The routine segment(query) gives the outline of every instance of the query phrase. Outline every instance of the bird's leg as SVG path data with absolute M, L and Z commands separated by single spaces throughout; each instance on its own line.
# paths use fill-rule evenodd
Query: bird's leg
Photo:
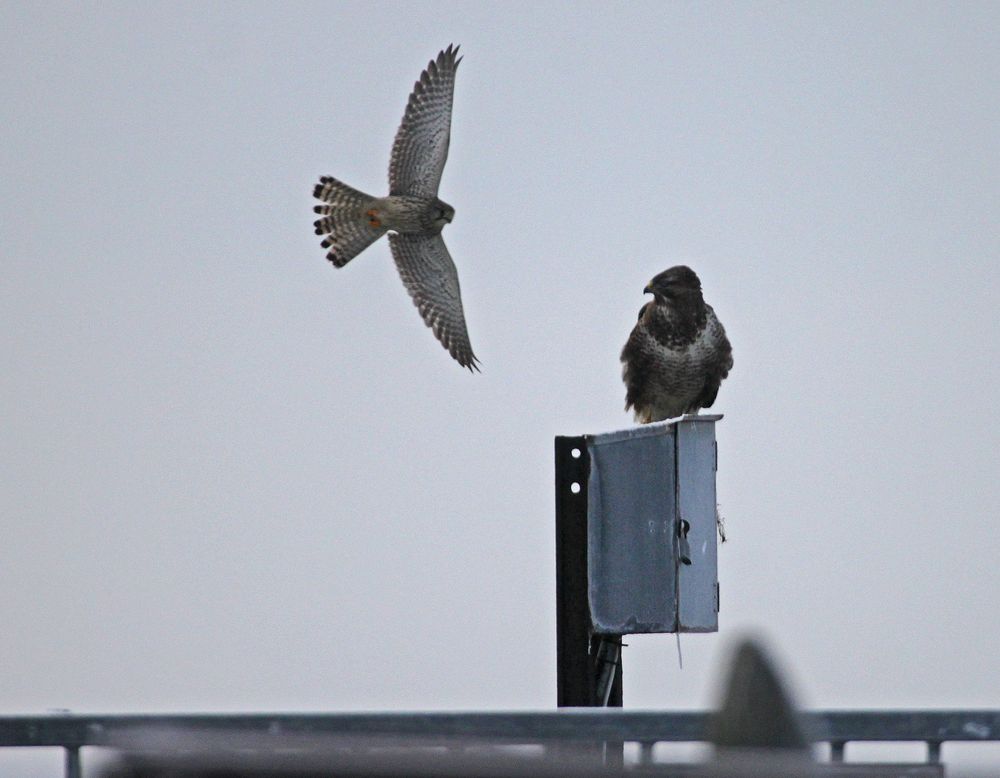
M 373 229 L 377 229 L 381 226 L 381 222 L 378 216 L 378 210 L 373 208 L 368 210 L 365 214 L 368 218 L 368 223 Z

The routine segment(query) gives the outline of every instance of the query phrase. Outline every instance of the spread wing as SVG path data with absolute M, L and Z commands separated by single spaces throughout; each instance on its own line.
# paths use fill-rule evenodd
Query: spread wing
M 462 57 L 457 57 L 458 47 L 449 45 L 447 49 L 439 53 L 436 60 L 432 60 L 416 82 L 394 141 L 389 170 L 390 194 L 416 196 L 429 198 L 436 196 L 448 153 L 455 72 Z
M 467 331 L 456 268 L 440 234 L 431 236 L 415 234 L 389 233 L 391 250 L 402 280 L 427 326 L 431 327 L 436 337 L 457 362 L 471 371 L 478 370 L 478 361 L 473 352 Z

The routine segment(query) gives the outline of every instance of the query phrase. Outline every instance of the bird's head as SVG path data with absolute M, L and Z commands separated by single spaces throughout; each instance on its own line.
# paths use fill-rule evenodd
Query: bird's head
M 439 199 L 435 199 L 433 207 L 433 213 L 434 223 L 440 230 L 446 224 L 452 222 L 455 214 L 454 208 Z
M 670 268 L 656 275 L 644 288 L 644 292 L 653 294 L 657 302 L 676 301 L 689 298 L 701 298 L 701 285 L 698 276 L 689 267 L 681 265 Z

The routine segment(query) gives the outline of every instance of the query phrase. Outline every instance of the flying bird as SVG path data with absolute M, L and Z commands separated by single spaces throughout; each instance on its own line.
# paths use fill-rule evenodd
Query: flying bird
M 704 301 L 699 277 L 687 266 L 675 266 L 655 276 L 643 290 L 655 296 L 639 312 L 638 321 L 622 351 L 623 379 L 626 386 L 626 410 L 633 409 L 636 422 L 647 423 L 664 420 L 711 407 L 715 400 L 721 383 L 733 366 L 732 350 L 722 325 L 711 306 Z
M 313 210 L 322 217 L 315 222 L 315 234 L 325 236 L 321 243 L 334 267 L 342 267 L 388 231 L 390 248 L 402 281 L 426 324 L 453 358 L 471 371 L 480 369 L 467 332 L 457 271 L 441 235 L 442 228 L 453 220 L 455 210 L 436 196 L 448 153 L 455 74 L 459 63 L 458 46 L 450 46 L 429 62 L 411 93 L 393 145 L 389 167 L 389 196 L 376 198 L 355 189 L 330 176 L 321 177 L 314 190 L 314 197 L 324 202 Z

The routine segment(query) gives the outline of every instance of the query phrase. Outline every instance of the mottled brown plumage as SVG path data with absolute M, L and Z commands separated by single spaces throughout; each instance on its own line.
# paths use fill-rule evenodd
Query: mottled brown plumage
M 426 324 L 436 337 L 458 363 L 472 371 L 479 369 L 466 327 L 457 271 L 441 235 L 442 228 L 453 220 L 455 210 L 436 196 L 448 154 L 454 83 L 459 61 L 458 46 L 450 46 L 429 63 L 414 86 L 393 144 L 389 170 L 390 194 L 377 198 L 355 189 L 330 176 L 324 176 L 314 188 L 314 197 L 324 202 L 313 210 L 322 217 L 314 222 L 316 234 L 324 236 L 321 244 L 333 266 L 342 267 L 388 231 L 391 251 L 404 285 Z
M 721 383 L 733 366 L 732 350 L 723 328 L 712 308 L 704 301 L 698 276 L 687 266 L 675 266 L 657 275 L 643 291 L 654 294 L 654 299 L 644 305 L 621 355 L 626 393 L 626 410 L 633 409 L 636 421 L 646 423 L 664 420 L 711 407 L 715 400 Z

